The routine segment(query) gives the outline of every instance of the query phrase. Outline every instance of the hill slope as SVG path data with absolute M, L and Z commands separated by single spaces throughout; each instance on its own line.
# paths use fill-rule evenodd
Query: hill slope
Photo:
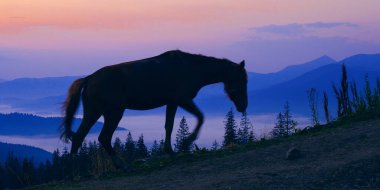
M 191 162 L 180 162 L 153 172 L 137 175 L 98 180 L 92 180 L 55 186 L 55 189 L 128 189 L 365 189 L 373 189 L 380 188 L 380 120 L 363 122 L 332 128 L 327 128 L 304 135 L 295 136 L 289 139 L 279 140 L 263 146 L 241 151 L 225 156 L 211 156 Z M 301 158 L 290 161 L 285 159 L 285 154 L 289 147 L 297 147 L 301 152 Z
M 16 144 L 12 144 L 0 142 L 0 163 L 4 164 L 7 158 L 9 153 L 12 152 L 16 158 L 17 157 L 22 162 L 24 158 L 33 159 L 33 160 L 36 165 L 40 162 L 44 162 L 47 160 L 51 160 L 52 156 L 52 154 L 51 153 L 39 148 L 25 145 Z

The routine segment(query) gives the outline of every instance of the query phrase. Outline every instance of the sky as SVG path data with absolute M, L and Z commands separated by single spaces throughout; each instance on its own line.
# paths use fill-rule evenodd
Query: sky
M 134 0 L 70 0 L 62 1 L 40 0 L 0 0 L 0 79 L 11 79 L 23 77 L 67 76 L 90 74 L 103 66 L 150 57 L 174 49 L 231 59 L 236 62 L 245 60 L 249 71 L 263 73 L 276 72 L 289 65 L 300 64 L 322 56 L 327 55 L 337 60 L 359 53 L 380 53 L 380 1 L 376 0 L 249 0 L 199 0 L 189 1 L 167 0 Z

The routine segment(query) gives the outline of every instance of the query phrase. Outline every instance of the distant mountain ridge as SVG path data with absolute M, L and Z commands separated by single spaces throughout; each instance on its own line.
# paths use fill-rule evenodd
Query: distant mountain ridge
M 62 125 L 63 118 L 59 117 L 42 117 L 30 114 L 14 113 L 8 114 L 0 114 L 0 135 L 4 135 L 31 136 L 59 136 L 58 126 Z M 103 123 L 97 122 L 91 129 L 90 133 L 99 133 L 103 127 Z M 80 123 L 82 119 L 74 119 L 73 124 L 73 129 L 76 130 Z M 126 130 L 126 129 L 118 127 L 117 130 Z
M 278 84 L 295 78 L 305 73 L 323 66 L 330 64 L 336 63 L 337 62 L 333 59 L 327 56 L 323 56 L 321 57 L 305 63 L 303 64 L 293 65 L 289 66 L 278 72 L 265 74 L 253 73 L 249 73 L 249 81 L 252 81 L 252 84 L 250 86 L 250 90 L 256 90 L 266 88 L 272 85 Z
M 68 88 L 74 80 L 80 78 L 80 76 L 67 76 L 63 77 L 56 77 L 34 78 L 22 78 L 6 81 L 0 83 L 0 99 L 9 98 L 15 98 L 30 99 L 62 95 L 66 93 Z

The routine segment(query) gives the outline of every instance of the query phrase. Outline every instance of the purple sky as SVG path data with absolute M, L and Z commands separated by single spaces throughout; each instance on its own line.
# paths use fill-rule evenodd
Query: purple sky
M 98 0 L 72 0 L 61 2 L 44 0 L 26 1 L 2 0 L 0 6 L 0 78 L 9 79 L 24 77 L 33 77 L 79 75 L 89 74 L 103 66 L 153 56 L 172 49 L 179 49 L 195 53 L 228 58 L 236 62 L 246 59 L 249 71 L 265 73 L 277 71 L 289 65 L 304 63 L 326 54 L 338 60 L 351 55 L 361 53 L 380 53 L 380 18 L 378 14 L 380 7 L 380 0 L 344 0 L 326 1 L 312 0 L 308 1 L 300 0 L 217 1 L 213 0 L 184 2 L 167 0 L 159 1 L 142 1 L 120 0 L 109 2 Z

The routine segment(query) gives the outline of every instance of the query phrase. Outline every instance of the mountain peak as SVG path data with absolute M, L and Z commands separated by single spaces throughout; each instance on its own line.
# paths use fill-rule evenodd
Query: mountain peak
M 332 62 L 336 62 L 336 60 L 335 60 L 329 56 L 328 55 L 324 55 L 320 57 L 314 60 L 314 61 L 319 60 L 321 60 L 332 63 Z
M 291 65 L 282 70 L 282 71 L 289 70 L 301 70 L 305 72 L 312 70 L 325 65 L 333 63 L 336 63 L 336 61 L 330 57 L 326 55 L 324 55 L 322 56 L 305 63 L 297 65 Z
M 330 57 L 326 55 L 324 55 L 320 57 L 308 62 L 301 64 L 293 65 L 289 66 L 282 70 L 275 74 L 282 76 L 286 78 L 291 77 L 295 77 L 310 71 L 329 64 L 336 63 L 336 61 Z

